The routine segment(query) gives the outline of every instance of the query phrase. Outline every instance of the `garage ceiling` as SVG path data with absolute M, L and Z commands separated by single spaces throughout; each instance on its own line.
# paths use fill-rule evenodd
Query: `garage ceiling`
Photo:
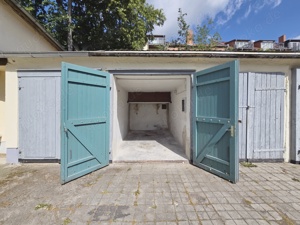
M 117 84 L 121 86 L 125 90 L 129 92 L 169 92 L 176 90 L 179 86 L 183 85 L 185 81 L 190 76 L 127 76 L 121 75 L 123 76 L 116 76 L 116 80 Z

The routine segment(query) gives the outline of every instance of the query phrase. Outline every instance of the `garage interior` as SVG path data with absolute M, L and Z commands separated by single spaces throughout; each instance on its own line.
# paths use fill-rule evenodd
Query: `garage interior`
M 190 159 L 191 144 L 190 137 L 190 107 L 191 75 L 114 75 L 113 81 L 112 110 L 113 115 L 112 126 L 112 147 L 111 158 L 113 162 L 167 161 L 174 162 L 188 162 Z

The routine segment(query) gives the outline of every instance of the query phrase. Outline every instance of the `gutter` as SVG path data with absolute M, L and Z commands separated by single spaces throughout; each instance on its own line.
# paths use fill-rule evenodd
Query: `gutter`
M 16 13 L 28 23 L 35 28 L 36 31 L 41 35 L 59 51 L 63 51 L 64 49 L 45 29 L 45 28 L 41 26 L 37 20 L 24 9 L 22 7 L 16 0 L 4 0 Z
M 20 58 L 43 58 L 62 57 L 60 58 L 69 57 L 158 57 L 193 58 L 197 57 L 202 58 L 260 58 L 283 59 L 300 59 L 300 52 L 243 52 L 234 52 L 212 51 L 60 51 L 54 52 L 0 52 L 0 58 L 13 58 L 11 57 Z

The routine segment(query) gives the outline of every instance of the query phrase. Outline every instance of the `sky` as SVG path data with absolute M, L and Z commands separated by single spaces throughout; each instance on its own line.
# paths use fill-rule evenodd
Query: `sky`
M 146 2 L 153 5 L 157 8 L 163 9 L 167 19 L 163 27 L 156 27 L 153 34 L 160 35 L 166 35 L 167 41 L 175 40 L 178 36 L 178 25 L 177 21 L 178 13 L 178 9 L 181 8 L 183 13 L 187 13 L 185 19 L 192 29 L 196 29 L 197 25 L 202 25 L 207 17 L 211 17 L 215 22 L 216 31 L 220 33 L 223 41 L 229 41 L 233 39 L 262 40 L 274 40 L 277 42 L 279 36 L 285 34 L 288 39 L 300 39 L 300 0 L 146 0 Z

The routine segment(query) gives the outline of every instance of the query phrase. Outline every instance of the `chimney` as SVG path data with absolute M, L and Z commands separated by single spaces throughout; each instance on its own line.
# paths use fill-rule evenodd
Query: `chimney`
M 286 35 L 283 35 L 279 37 L 278 40 L 279 43 L 285 43 L 286 39 Z
M 194 38 L 193 35 L 193 31 L 192 30 L 188 30 L 186 39 L 186 43 L 187 45 L 192 46 L 194 45 L 193 38 Z

